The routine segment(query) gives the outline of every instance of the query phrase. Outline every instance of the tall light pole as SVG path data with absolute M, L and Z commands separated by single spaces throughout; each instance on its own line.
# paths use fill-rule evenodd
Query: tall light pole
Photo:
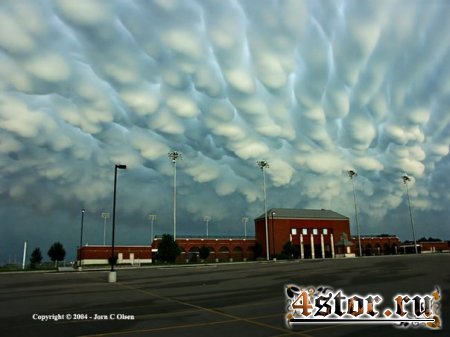
M 360 228 L 358 218 L 357 206 L 355 188 L 353 178 L 358 175 L 357 174 L 354 170 L 350 170 L 346 172 L 348 173 L 348 174 L 352 183 L 353 191 L 354 204 L 355 212 L 355 217 L 357 229 L 358 243 L 359 252 L 359 256 L 362 256 L 361 240 L 360 233 Z
M 182 154 L 177 151 L 173 151 L 168 153 L 169 158 L 171 159 L 173 164 L 174 170 L 174 176 L 173 203 L 173 232 L 174 242 L 176 239 L 176 164 L 177 160 L 182 160 Z
M 265 169 L 269 168 L 269 165 L 267 161 L 263 160 L 262 161 L 258 161 L 257 164 L 260 168 L 262 172 L 263 178 L 263 185 L 264 205 L 265 225 L 266 248 L 266 259 L 268 260 L 270 259 L 269 254 L 269 250 L 268 229 L 267 209 L 266 198 L 266 190 L 265 173 Z
M 103 245 L 106 246 L 106 222 L 108 218 L 109 220 L 110 215 L 111 214 L 107 212 L 103 212 L 102 211 L 101 216 L 104 220 L 103 237 Z
M 272 234 L 271 232 L 272 240 L 272 249 L 273 251 L 272 250 L 273 255 L 275 253 L 274 238 L 274 216 L 276 213 L 277 212 L 273 211 L 271 213 L 271 223 L 272 231 L 271 229 Z
M 211 219 L 211 217 L 209 216 L 204 216 L 203 220 L 206 224 L 206 237 L 209 237 L 209 222 Z
M 248 217 L 242 217 L 242 222 L 244 225 L 244 238 L 248 237 L 247 236 L 247 226 L 246 226 L 248 221 Z
M 415 232 L 415 227 L 413 219 L 412 211 L 411 206 L 409 193 L 408 182 L 412 180 L 410 179 L 406 174 L 402 176 L 402 179 L 406 187 L 408 203 L 409 211 L 410 215 L 410 219 L 413 237 L 414 244 L 415 254 L 418 254 L 416 239 Z
M 115 164 L 114 179 L 113 205 L 112 226 L 112 236 L 111 263 L 111 270 L 109 278 L 109 282 L 116 282 L 116 276 L 114 270 L 114 266 L 116 262 L 115 257 L 114 251 L 115 245 L 114 247 L 115 239 L 115 220 L 116 200 L 117 178 L 117 170 L 120 169 L 126 169 L 127 167 L 126 165 L 120 164 Z
M 77 267 L 81 268 L 82 256 L 82 247 L 83 235 L 84 219 L 84 215 L 85 211 L 84 207 L 81 211 L 81 225 L 80 236 L 79 253 L 79 266 Z
M 153 230 L 154 222 L 156 219 L 156 215 L 154 214 L 150 214 L 149 213 L 148 218 L 151 222 L 151 233 L 150 238 L 152 244 L 154 236 L 153 234 Z

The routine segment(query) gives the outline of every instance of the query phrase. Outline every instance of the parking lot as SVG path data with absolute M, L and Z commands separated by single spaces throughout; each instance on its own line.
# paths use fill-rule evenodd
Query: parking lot
M 118 269 L 118 283 L 107 283 L 108 271 L 9 273 L 0 273 L 0 332 L 2 336 L 232 336 L 406 336 L 448 336 L 450 279 L 450 253 L 433 255 L 369 257 L 348 259 L 264 262 L 175 266 L 154 266 L 146 268 Z M 437 331 L 420 328 L 399 329 L 391 325 L 319 324 L 296 325 L 292 330 L 285 325 L 286 303 L 283 287 L 287 284 L 310 286 L 326 285 L 341 290 L 347 294 L 379 294 L 389 301 L 397 294 L 429 294 L 438 286 L 441 291 L 441 314 L 444 329 Z

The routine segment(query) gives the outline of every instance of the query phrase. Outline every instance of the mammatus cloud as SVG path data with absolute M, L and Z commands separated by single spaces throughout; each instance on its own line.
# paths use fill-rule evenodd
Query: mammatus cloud
M 114 163 L 126 163 L 129 169 L 120 173 L 120 209 L 124 228 L 123 241 L 136 242 L 135 230 L 143 230 L 148 212 L 158 212 L 157 231 L 171 232 L 173 168 L 166 154 L 173 149 L 183 152 L 184 159 L 177 164 L 179 230 L 183 233 L 202 233 L 202 216 L 211 215 L 212 234 L 241 234 L 241 216 L 258 216 L 262 211 L 262 175 L 255 161 L 265 159 L 271 166 L 267 169 L 268 207 L 298 207 L 331 208 L 352 218 L 351 187 L 345 170 L 354 169 L 359 174 L 355 181 L 363 233 L 376 233 L 392 219 L 403 219 L 385 230 L 410 238 L 401 174 L 411 175 L 410 189 L 419 235 L 448 237 L 447 220 L 449 151 L 450 43 L 447 2 L 395 1 L 281 1 L 258 3 L 251 1 L 49 1 L 6 2 L 0 5 L 0 139 L 0 195 L 6 227 L 19 226 L 19 231 L 4 230 L 3 236 L 16 245 L 30 232 L 36 241 L 67 240 L 74 247 L 78 209 L 84 207 L 93 218 L 110 209 Z M 71 234 L 66 238 L 54 236 L 64 228 Z M 20 223 L 9 211 L 22 212 Z M 86 235 L 97 242 L 97 229 Z

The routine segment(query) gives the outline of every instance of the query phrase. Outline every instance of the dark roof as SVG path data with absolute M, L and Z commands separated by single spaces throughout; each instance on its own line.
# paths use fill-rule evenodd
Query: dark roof
M 320 209 L 294 209 L 276 208 L 268 210 L 267 214 L 268 218 L 272 219 L 272 212 L 276 212 L 273 217 L 275 219 L 332 219 L 345 220 L 349 219 L 349 218 L 336 212 L 330 210 Z M 258 217 L 254 220 L 263 219 L 264 217 L 264 213 Z

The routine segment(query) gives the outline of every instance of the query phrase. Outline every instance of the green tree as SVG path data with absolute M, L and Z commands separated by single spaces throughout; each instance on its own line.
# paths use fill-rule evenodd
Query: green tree
M 35 268 L 36 266 L 41 264 L 43 258 L 42 255 L 41 251 L 39 247 L 36 247 L 31 254 L 30 260 L 31 268 Z
M 172 235 L 168 234 L 163 234 L 163 235 L 158 247 L 158 260 L 165 262 L 173 263 L 176 259 L 181 253 L 181 249 L 178 245 L 178 244 L 174 239 Z
M 201 260 L 205 260 L 208 259 L 208 258 L 210 254 L 210 249 L 208 248 L 209 247 L 203 246 L 199 248 L 199 256 Z
M 60 261 L 64 260 L 66 253 L 65 249 L 64 249 L 62 244 L 59 242 L 55 242 L 50 248 L 47 253 L 51 260 L 51 261 L 55 262 L 55 266 L 57 265 L 58 261 Z

